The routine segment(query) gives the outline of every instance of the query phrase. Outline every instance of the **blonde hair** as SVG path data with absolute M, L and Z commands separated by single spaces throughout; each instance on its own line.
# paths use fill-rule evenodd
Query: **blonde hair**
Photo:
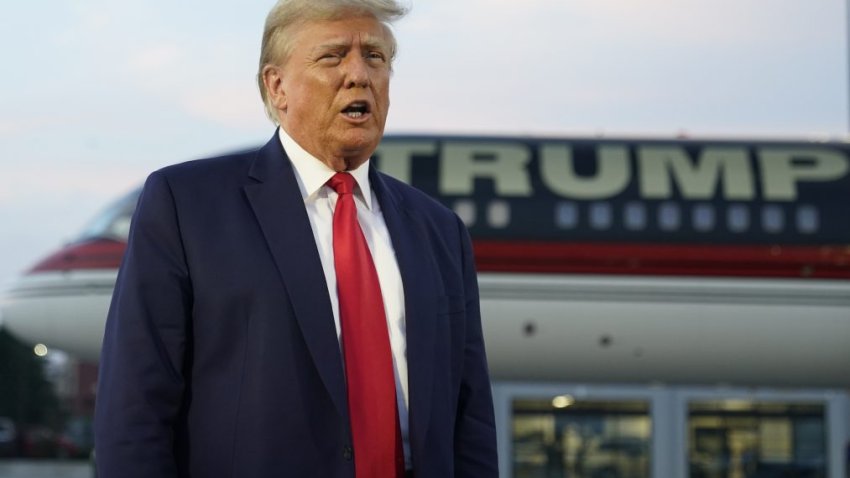
M 296 27 L 305 22 L 314 21 L 332 21 L 357 16 L 370 16 L 381 22 L 384 27 L 391 46 L 390 63 L 395 56 L 397 45 L 394 35 L 389 27 L 390 23 L 402 17 L 407 13 L 407 9 L 394 0 L 279 0 L 268 14 L 263 33 L 257 78 L 261 96 L 268 116 L 274 123 L 278 123 L 277 113 L 271 102 L 263 80 L 263 70 L 268 65 L 284 63 L 290 54 Z

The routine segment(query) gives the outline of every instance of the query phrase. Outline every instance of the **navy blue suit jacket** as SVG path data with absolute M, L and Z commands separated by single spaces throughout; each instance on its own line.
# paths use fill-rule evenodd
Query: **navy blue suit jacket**
M 276 135 L 257 151 L 170 166 L 150 175 L 140 198 L 108 317 L 102 353 L 96 409 L 96 449 L 99 477 L 303 477 L 354 478 L 343 366 L 324 274 L 294 172 Z M 493 408 L 480 321 L 478 292 L 470 240 L 464 226 L 453 213 L 419 191 L 372 169 L 369 174 L 393 243 L 404 285 L 409 381 L 410 444 L 416 478 L 496 477 L 497 465 Z

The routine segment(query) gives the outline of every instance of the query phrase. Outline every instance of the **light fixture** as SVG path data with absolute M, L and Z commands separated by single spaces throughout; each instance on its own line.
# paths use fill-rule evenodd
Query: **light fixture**
M 48 353 L 48 349 L 46 345 L 39 343 L 34 346 L 33 350 L 35 354 L 36 355 L 40 357 L 45 357 Z
M 552 407 L 560 409 L 566 408 L 570 406 L 575 403 L 575 399 L 571 396 L 567 395 L 561 395 L 553 398 L 552 403 Z

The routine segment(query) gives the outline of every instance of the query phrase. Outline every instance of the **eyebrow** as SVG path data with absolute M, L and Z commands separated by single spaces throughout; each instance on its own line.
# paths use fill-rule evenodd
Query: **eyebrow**
M 389 43 L 377 36 L 371 35 L 366 35 L 362 37 L 361 43 L 363 47 L 370 50 L 375 49 L 381 50 L 385 52 L 389 51 Z M 343 50 L 351 48 L 351 42 L 347 41 L 333 41 L 332 41 L 318 45 L 312 51 L 317 52 Z

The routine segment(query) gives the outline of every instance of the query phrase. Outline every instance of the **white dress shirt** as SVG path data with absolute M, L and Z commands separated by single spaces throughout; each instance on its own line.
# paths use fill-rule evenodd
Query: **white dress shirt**
M 408 382 L 406 356 L 406 335 L 403 285 L 391 240 L 379 203 L 371 189 L 368 174 L 369 160 L 355 170 L 348 171 L 356 181 L 354 195 L 358 220 L 373 258 L 382 294 L 393 358 L 397 402 L 406 466 L 411 468 L 408 432 Z M 296 179 L 303 198 L 322 265 L 329 293 L 338 339 L 341 331 L 339 315 L 339 306 L 333 249 L 333 212 L 339 195 L 326 183 L 336 172 L 302 148 L 280 127 L 279 134 L 283 147 L 294 168 Z

